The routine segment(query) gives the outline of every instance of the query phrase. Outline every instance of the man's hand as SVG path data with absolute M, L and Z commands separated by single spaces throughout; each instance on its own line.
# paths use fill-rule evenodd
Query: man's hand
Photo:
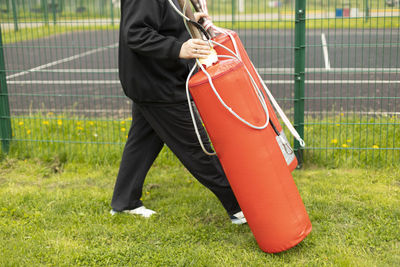
M 207 58 L 207 57 L 211 52 L 209 44 L 205 41 L 198 39 L 190 39 L 184 43 L 181 48 L 180 52 L 179 57 L 184 59 L 203 58 Z
M 199 21 L 202 17 L 204 20 L 209 19 L 207 20 L 211 20 L 211 17 L 206 14 L 202 12 L 196 12 L 195 14 L 194 12 L 195 21 L 198 22 L 199 22 Z

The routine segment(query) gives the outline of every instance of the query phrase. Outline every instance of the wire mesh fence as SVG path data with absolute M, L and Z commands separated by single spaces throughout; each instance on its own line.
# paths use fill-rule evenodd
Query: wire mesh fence
M 345 165 L 356 166 L 385 166 L 400 164 L 400 69 L 399 65 L 400 29 L 400 9 L 398 1 L 349 0 L 315 1 L 290 0 L 272 1 L 250 0 L 208 0 L 210 14 L 216 24 L 237 31 L 255 65 L 273 94 L 304 137 L 307 145 L 304 151 L 304 161 L 331 166 Z M 90 161 L 110 161 L 118 159 L 129 129 L 131 103 L 123 94 L 118 78 L 117 55 L 120 2 L 111 0 L 0 0 L 1 37 L 0 44 L 0 125 L 3 149 L 22 157 L 57 157 L 64 159 Z

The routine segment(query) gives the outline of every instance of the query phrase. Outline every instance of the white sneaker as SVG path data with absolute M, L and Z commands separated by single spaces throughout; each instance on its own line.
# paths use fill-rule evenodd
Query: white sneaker
M 236 224 L 239 225 L 247 223 L 247 221 L 242 211 L 238 212 L 230 216 L 230 217 L 232 224 Z
M 155 211 L 148 209 L 143 206 L 142 206 L 132 210 L 124 210 L 123 212 L 131 214 L 135 214 L 140 215 L 147 218 L 156 213 Z
M 143 217 L 148 218 L 152 215 L 156 213 L 155 211 L 148 209 L 143 206 L 130 210 L 123 210 L 122 212 L 131 214 L 140 215 Z M 110 212 L 111 215 L 114 215 L 119 212 L 112 210 Z

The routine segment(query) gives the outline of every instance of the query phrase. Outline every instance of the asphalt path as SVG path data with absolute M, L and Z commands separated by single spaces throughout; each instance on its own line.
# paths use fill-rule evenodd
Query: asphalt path
M 57 113 L 65 112 L 98 117 L 129 117 L 131 102 L 124 96 L 118 80 L 117 59 L 118 31 L 81 31 L 57 35 L 45 38 L 4 45 L 10 106 L 13 114 L 25 114 L 29 112 L 50 111 Z M 306 54 L 305 111 L 309 113 L 334 112 L 400 113 L 400 29 L 382 30 L 331 30 L 308 30 L 306 38 Z M 245 30 L 238 32 L 254 65 L 258 68 L 270 90 L 285 110 L 292 110 L 294 94 L 294 32 L 290 30 Z

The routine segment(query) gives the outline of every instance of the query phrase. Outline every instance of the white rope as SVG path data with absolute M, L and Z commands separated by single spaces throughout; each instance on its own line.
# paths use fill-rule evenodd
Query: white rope
M 190 97 L 189 86 L 188 87 L 189 81 L 193 73 L 196 68 L 196 65 L 194 65 L 189 74 L 186 81 L 186 93 L 189 109 L 191 117 L 195 131 L 198 141 L 204 153 L 210 156 L 216 155 L 216 152 L 208 152 L 204 145 L 199 132 L 196 121 Z
M 205 154 L 211 156 L 216 155 L 216 152 L 209 152 L 205 147 L 198 129 L 190 97 L 189 86 L 188 88 L 189 81 L 193 73 L 196 68 L 196 64 L 195 63 L 189 74 L 186 81 L 186 94 L 190 113 L 196 136 L 200 145 L 202 149 Z M 187 22 L 191 20 L 183 14 L 173 3 L 171 0 L 169 0 L 170 5 L 172 6 L 177 13 L 181 15 L 186 28 L 192 39 L 193 37 L 187 23 Z M 187 4 L 186 0 L 185 2 L 184 11 Z
M 255 82 L 251 76 L 250 72 L 249 72 L 244 64 L 243 65 L 245 68 L 251 80 L 253 85 L 253 89 L 254 89 L 262 106 L 266 116 L 266 122 L 261 126 L 257 126 L 252 124 L 244 119 L 235 112 L 231 107 L 227 105 L 219 94 L 215 87 L 211 76 L 199 61 L 200 60 L 196 59 L 198 65 L 206 76 L 207 76 L 208 81 L 214 93 L 220 102 L 226 110 L 227 110 L 235 117 L 243 123 L 248 126 L 254 129 L 260 130 L 264 129 L 268 126 L 269 122 L 269 112 L 264 99 L 260 97 L 261 93 Z M 232 57 L 230 57 L 234 59 L 236 58 Z M 223 56 L 226 57 L 228 56 Z
M 253 78 L 248 70 L 244 64 L 243 65 L 251 80 L 253 85 L 253 89 L 254 89 L 261 104 L 266 115 L 266 123 L 262 126 L 257 126 L 253 125 L 242 118 L 227 105 L 223 100 L 216 89 L 213 83 L 212 78 L 210 75 L 199 61 L 200 60 L 196 59 L 198 65 L 202 70 L 206 76 L 213 91 L 222 105 L 233 115 L 242 122 L 250 127 L 254 129 L 260 130 L 264 129 L 268 126 L 269 122 L 269 112 L 266 104 L 264 99 Z M 216 153 L 207 151 L 202 141 L 197 125 L 190 98 L 189 85 L 188 87 L 189 81 L 197 65 L 194 65 L 189 74 L 186 81 L 186 92 L 189 109 L 192 120 L 194 126 L 195 132 L 201 147 L 205 154 L 210 155 L 216 155 Z M 238 58 L 227 56 L 218 56 L 221 57 L 234 59 Z

